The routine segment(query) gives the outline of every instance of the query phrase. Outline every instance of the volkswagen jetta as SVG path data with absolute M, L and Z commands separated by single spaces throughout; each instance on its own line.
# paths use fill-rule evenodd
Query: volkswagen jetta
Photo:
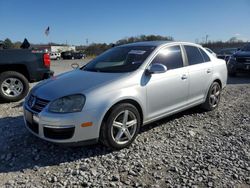
M 94 59 L 84 66 L 42 82 L 34 87 L 26 98 L 24 104 L 24 114 L 25 124 L 29 131 L 35 135 L 45 140 L 57 143 L 67 144 L 100 142 L 113 149 L 120 149 L 128 146 L 133 142 L 142 126 L 159 119 L 195 106 L 200 105 L 207 110 L 214 110 L 219 104 L 222 89 L 226 86 L 227 74 L 226 61 L 218 59 L 209 53 L 202 47 L 195 44 L 183 42 L 153 42 L 142 42 L 124 45 L 112 48 Z

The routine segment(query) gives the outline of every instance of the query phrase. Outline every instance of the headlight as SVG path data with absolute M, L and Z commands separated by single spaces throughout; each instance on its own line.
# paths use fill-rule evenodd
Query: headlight
M 80 94 L 75 94 L 77 95 L 73 95 L 67 96 L 57 99 L 50 104 L 49 106 L 49 110 L 50 112 L 61 113 L 65 113 L 80 112 L 82 109 L 85 103 L 85 96 Z

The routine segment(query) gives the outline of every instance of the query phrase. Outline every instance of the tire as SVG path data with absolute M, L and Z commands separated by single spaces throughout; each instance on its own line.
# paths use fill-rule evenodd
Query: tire
M 24 98 L 27 94 L 29 90 L 29 85 L 28 81 L 25 76 L 17 72 L 13 71 L 7 71 L 0 74 L 0 99 L 4 102 L 15 102 L 20 100 Z
M 206 99 L 206 101 L 202 104 L 202 108 L 206 110 L 207 111 L 211 111 L 217 108 L 219 104 L 221 95 L 221 87 L 219 83 L 217 82 L 213 82 L 209 89 Z
M 100 136 L 99 141 L 106 146 L 114 150 L 119 150 L 127 147 L 130 146 L 136 137 L 140 129 L 141 122 L 141 118 L 139 113 L 136 107 L 131 104 L 127 103 L 121 103 L 112 108 L 107 118 L 103 121 L 100 132 Z M 124 122 L 124 118 L 127 113 L 127 121 L 125 122 L 126 126 L 121 122 Z M 116 122 L 116 124 L 114 127 L 114 122 Z M 130 136 L 128 138 L 128 131 Z M 116 126 L 120 126 L 119 128 Z

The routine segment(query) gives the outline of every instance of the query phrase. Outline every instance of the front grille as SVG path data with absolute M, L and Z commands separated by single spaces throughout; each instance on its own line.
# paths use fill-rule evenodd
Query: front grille
M 39 133 L 39 125 L 36 123 L 35 122 L 31 123 L 27 121 L 26 120 L 27 125 L 31 131 L 32 131 L 37 134 Z
M 59 128 L 61 129 L 56 128 L 52 128 L 44 127 L 44 136 L 51 139 L 56 139 L 60 140 L 64 139 L 68 139 L 72 138 L 74 133 L 75 129 L 74 127 L 68 128 Z
M 237 60 L 237 62 L 244 63 L 250 63 L 250 57 L 238 57 Z
M 31 109 L 36 112 L 38 113 L 42 111 L 50 101 L 43 99 L 37 97 L 33 95 L 31 95 L 28 100 L 28 105 L 30 108 Z

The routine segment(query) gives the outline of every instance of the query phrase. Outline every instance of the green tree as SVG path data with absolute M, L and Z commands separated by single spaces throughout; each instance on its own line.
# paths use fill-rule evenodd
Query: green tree
M 11 40 L 8 38 L 6 38 L 3 43 L 5 43 L 3 45 L 5 49 L 9 49 L 13 48 L 13 44 Z

